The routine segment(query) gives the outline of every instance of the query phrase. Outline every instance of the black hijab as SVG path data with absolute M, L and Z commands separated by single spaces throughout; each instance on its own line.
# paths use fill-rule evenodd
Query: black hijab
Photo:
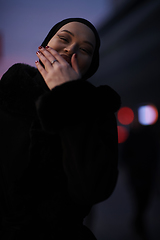
M 96 42 L 95 48 L 92 61 L 90 66 L 88 70 L 84 76 L 83 75 L 83 79 L 87 79 L 91 77 L 97 70 L 99 66 L 99 55 L 100 39 L 98 33 L 96 29 L 88 20 L 81 18 L 67 18 L 69 19 L 65 19 L 60 22 L 59 22 L 55 25 L 53 27 L 50 31 L 41 45 L 44 47 L 47 46 L 48 43 L 58 30 L 64 25 L 70 22 L 79 22 L 84 24 L 88 26 L 93 32 L 95 36 Z

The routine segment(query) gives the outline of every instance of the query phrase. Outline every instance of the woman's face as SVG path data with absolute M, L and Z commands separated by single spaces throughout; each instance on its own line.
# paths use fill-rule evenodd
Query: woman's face
M 82 76 L 86 73 L 89 68 L 92 61 L 94 51 L 96 42 L 94 33 L 93 32 L 89 27 L 82 23 L 78 22 L 71 22 L 61 27 L 48 43 L 48 47 L 49 46 L 58 52 L 67 62 L 71 64 L 71 58 L 74 53 L 78 54 L 77 55 L 77 59 L 79 68 Z

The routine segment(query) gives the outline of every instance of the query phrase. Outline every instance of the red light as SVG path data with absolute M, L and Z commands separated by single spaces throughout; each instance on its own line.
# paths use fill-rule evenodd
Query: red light
M 129 135 L 129 133 L 127 129 L 125 127 L 121 126 L 117 126 L 118 134 L 118 143 L 122 143 L 126 141 Z
M 132 122 L 134 119 L 134 114 L 132 109 L 128 107 L 123 107 L 118 111 L 117 115 L 118 119 L 121 124 L 127 125 L 131 123 L 132 123 Z

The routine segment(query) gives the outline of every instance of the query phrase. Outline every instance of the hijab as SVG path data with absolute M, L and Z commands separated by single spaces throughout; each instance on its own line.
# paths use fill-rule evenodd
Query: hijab
M 67 18 L 69 19 L 65 19 L 59 22 L 55 25 L 52 28 L 49 32 L 45 39 L 41 45 L 44 47 L 46 47 L 48 43 L 51 39 L 62 26 L 68 23 L 73 22 L 79 22 L 84 24 L 88 26 L 93 32 L 95 36 L 96 42 L 95 48 L 91 64 L 89 68 L 83 77 L 83 79 L 87 79 L 91 77 L 97 70 L 99 66 L 99 57 L 100 39 L 98 33 L 96 29 L 88 20 L 81 18 Z

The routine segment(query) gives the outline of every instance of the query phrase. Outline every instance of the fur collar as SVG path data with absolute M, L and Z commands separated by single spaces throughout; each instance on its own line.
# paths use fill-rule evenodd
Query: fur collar
M 36 112 L 35 102 L 39 97 L 45 93 L 50 91 L 37 69 L 28 65 L 24 64 L 15 64 L 4 74 L 0 82 L 0 104 L 5 110 L 7 109 L 10 113 L 23 115 L 26 116 L 35 116 Z M 106 85 L 105 86 L 95 87 L 89 82 L 85 81 L 77 80 L 79 81 L 73 81 L 64 85 L 62 88 L 62 92 L 64 89 L 64 92 L 69 90 L 71 84 L 72 91 L 74 90 L 73 88 L 81 90 L 81 98 L 83 98 L 83 92 L 88 92 L 93 90 L 96 101 L 100 106 L 101 109 L 106 109 L 107 111 L 116 112 L 120 107 L 121 102 L 120 97 L 112 88 Z M 55 90 L 53 92 L 57 93 Z M 67 92 L 68 97 L 69 93 Z
M 24 64 L 15 64 L 4 74 L 0 82 L 0 103 L 2 107 L 3 108 L 13 114 L 28 115 L 32 116 L 36 114 L 35 107 L 35 102 L 40 95 L 49 90 L 46 85 L 37 69 L 28 65 Z

